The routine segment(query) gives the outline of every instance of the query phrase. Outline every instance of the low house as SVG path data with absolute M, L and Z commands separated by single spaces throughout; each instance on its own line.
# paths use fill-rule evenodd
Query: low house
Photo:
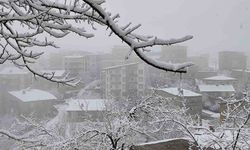
M 221 98 L 223 98 L 225 99 L 229 97 L 236 92 L 233 86 L 231 85 L 198 85 L 199 92 L 202 93 L 202 100 L 204 107 L 212 111 L 219 112 L 219 103 L 221 102 Z
M 15 115 L 23 115 L 28 116 L 26 115 L 31 115 L 35 117 L 48 117 L 53 116 L 56 112 L 56 110 L 53 105 L 57 104 L 57 99 L 55 96 L 48 92 L 37 89 L 22 89 L 24 90 L 15 91 L 11 91 L 10 90 L 8 99 L 5 99 L 3 105 L 1 109 L 4 109 L 6 114 L 7 113 Z
M 197 115 L 200 119 L 202 112 L 202 95 L 191 91 L 190 90 L 175 88 L 164 88 L 162 89 L 158 89 L 157 88 L 156 93 L 163 97 L 171 97 L 175 98 L 174 100 L 174 104 L 178 106 L 182 107 L 185 102 L 185 106 L 188 108 L 187 113 L 194 117 L 197 117 Z
M 217 72 L 212 70 L 210 70 L 212 71 L 208 70 L 204 71 L 206 70 L 202 70 L 197 72 L 196 71 L 195 77 L 196 79 L 200 79 L 207 78 L 212 76 L 216 76 Z
M 228 84 L 235 85 L 236 85 L 237 81 L 237 79 L 230 77 L 222 75 L 217 75 L 219 76 L 214 76 L 202 79 L 204 80 L 202 81 L 206 84 L 213 84 L 217 85 L 215 84 L 224 85 L 222 84 L 226 85 L 230 85 Z
M 66 117 L 69 123 L 70 122 L 82 122 L 87 120 L 90 121 L 102 121 L 103 119 L 103 112 L 107 111 L 106 110 L 105 101 L 104 99 L 71 99 L 65 102 L 67 103 L 67 104 L 65 108 L 66 113 Z

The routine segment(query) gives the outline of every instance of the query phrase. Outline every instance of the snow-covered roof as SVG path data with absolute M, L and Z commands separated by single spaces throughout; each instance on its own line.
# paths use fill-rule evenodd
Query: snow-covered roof
M 180 92 L 178 88 L 174 87 L 175 88 L 166 88 L 158 89 L 158 90 L 166 92 L 173 95 L 178 96 L 180 95 Z M 188 97 L 201 96 L 201 94 L 196 93 L 192 91 L 184 89 L 182 89 L 183 91 L 183 95 L 184 97 Z
M 105 100 L 103 99 L 71 99 L 67 101 L 67 105 L 68 104 L 66 108 L 66 111 L 95 111 L 99 110 L 100 111 L 105 110 Z
M 232 81 L 237 79 L 230 77 L 229 77 L 222 75 L 218 75 L 220 76 L 216 76 L 205 78 L 204 79 L 204 80 L 208 80 L 221 81 Z
M 54 73 L 54 77 L 60 77 L 64 75 L 65 71 L 66 70 L 44 70 L 40 71 L 43 73 L 47 73 L 51 74 Z
M 233 69 L 233 71 L 242 72 L 250 73 L 250 70 L 248 69 Z
M 25 102 L 40 101 L 53 100 L 58 99 L 55 96 L 48 92 L 42 90 L 36 89 L 22 89 L 24 90 L 16 91 L 10 91 L 9 93 L 17 98 L 22 101 Z
M 235 90 L 233 86 L 231 85 L 198 85 L 199 90 L 202 92 L 235 92 Z
M 73 55 L 71 56 L 65 56 L 65 58 L 83 58 L 85 56 Z
M 0 71 L 1 76 L 2 75 L 6 75 L 15 74 L 28 74 L 28 71 L 24 69 L 21 69 L 17 67 L 6 67 L 4 68 Z
M 209 115 L 210 116 L 214 118 L 219 118 L 220 117 L 220 113 L 216 113 L 209 110 L 207 110 L 203 109 L 202 112 Z
M 137 144 L 135 145 L 138 146 L 150 145 L 164 143 L 177 140 L 188 140 L 188 141 L 191 139 L 187 138 L 172 138 L 170 139 L 159 140 L 155 141 L 149 142 Z

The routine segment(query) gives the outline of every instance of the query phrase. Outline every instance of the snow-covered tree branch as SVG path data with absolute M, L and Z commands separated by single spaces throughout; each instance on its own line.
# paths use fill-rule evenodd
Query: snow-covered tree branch
M 55 38 L 62 38 L 66 36 L 71 32 L 83 37 L 88 38 L 94 37 L 94 34 L 89 32 L 84 29 L 84 26 L 90 25 L 94 31 L 95 29 L 95 23 L 105 26 L 111 30 L 111 34 L 113 33 L 130 46 L 132 51 L 133 51 L 144 61 L 150 65 L 162 70 L 181 73 L 186 72 L 186 68 L 192 65 L 193 63 L 173 64 L 157 61 L 144 54 L 147 49 L 153 46 L 160 45 L 170 45 L 183 42 L 192 39 L 192 36 L 188 36 L 178 39 L 164 40 L 151 36 L 146 36 L 135 33 L 136 31 L 141 25 L 136 25 L 131 27 L 132 23 L 130 23 L 122 27 L 117 24 L 119 16 L 119 14 L 112 15 L 104 9 L 102 5 L 105 1 L 82 0 L 84 1 L 75 0 L 73 4 L 56 2 L 47 0 L 10 0 L 12 1 L 5 0 L 1 0 L 0 5 L 1 9 L 0 14 L 0 27 L 1 25 L 0 36 L 1 39 L 0 44 L 2 50 L 0 63 L 5 63 L 6 61 L 10 61 L 14 64 L 20 67 L 25 67 L 36 76 L 39 76 L 51 81 L 72 86 L 76 86 L 79 81 L 74 78 L 70 78 L 66 77 L 61 80 L 54 78 L 53 74 L 47 75 L 42 74 L 34 70 L 30 65 L 36 62 L 44 52 L 36 52 L 32 50 L 32 47 L 47 47 L 45 46 L 57 47 L 54 42 L 49 40 L 47 37 L 49 35 Z

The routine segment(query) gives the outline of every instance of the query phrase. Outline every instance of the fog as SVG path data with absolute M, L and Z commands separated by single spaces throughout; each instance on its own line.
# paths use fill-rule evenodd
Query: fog
M 154 38 L 153 42 L 134 34 L 112 28 L 121 35 L 110 35 L 110 29 L 106 29 L 109 24 L 105 26 L 94 23 L 95 31 L 89 23 L 75 24 L 76 20 L 66 20 L 71 17 L 70 8 L 50 8 L 41 0 L 33 2 L 40 8 L 32 7 L 32 11 L 28 11 L 31 4 L 26 5 L 27 0 L 13 2 L 11 7 L 4 7 L 5 1 L 0 1 L 0 21 L 0 121 L 0 149 L 8 149 L 12 150 L 37 148 L 43 150 L 92 150 L 96 149 L 129 150 L 139 150 L 143 149 L 156 150 L 164 148 L 171 149 L 191 149 L 195 146 L 204 149 L 209 144 L 209 148 L 236 149 L 249 149 L 250 133 L 249 129 L 250 109 L 250 68 L 249 62 L 250 50 L 250 7 L 250 0 L 111 0 L 107 0 L 102 6 L 113 15 L 119 12 L 120 16 L 118 24 L 122 26 L 132 21 L 132 25 L 143 24 L 140 28 L 135 30 L 135 34 L 156 36 L 162 39 L 171 39 L 170 44 L 165 41 Z M 95 36 L 89 39 L 84 36 L 82 30 L 74 29 L 69 24 L 84 28 Z M 28 17 L 24 16 L 18 18 L 15 11 L 11 10 L 12 6 L 21 7 Z M 40 39 L 46 37 L 56 43 L 57 48 L 47 41 L 37 44 L 34 38 Z M 57 34 L 48 32 L 53 30 L 71 33 L 64 37 L 55 38 Z M 34 25 L 35 35 L 19 34 L 32 29 L 30 24 Z M 74 0 L 70 0 L 65 4 L 72 4 Z M 54 0 L 63 4 L 64 0 Z M 37 34 L 40 29 L 44 34 Z M 5 13 L 9 8 L 11 13 Z M 91 9 L 86 12 L 93 13 Z M 48 8 L 45 12 L 42 8 Z M 83 36 L 72 33 L 75 32 Z M 181 39 L 175 39 L 187 36 Z
M 250 26 L 249 11 L 250 2 L 247 0 L 211 0 L 207 1 L 191 0 L 188 1 L 182 0 L 175 1 L 171 0 L 159 0 L 152 2 L 153 1 L 137 0 L 136 1 L 130 0 L 108 0 L 106 4 L 107 10 L 114 14 L 119 13 L 121 17 L 119 20 L 121 25 L 131 22 L 135 24 L 141 23 L 142 25 L 141 29 L 137 31 L 144 34 L 155 35 L 165 39 L 181 37 L 187 35 L 193 35 L 194 39 L 185 43 L 185 45 L 189 47 L 189 53 L 193 52 L 198 53 L 216 52 L 224 50 L 242 51 L 249 52 L 250 45 L 248 41 L 248 38 L 250 34 Z M 98 27 L 98 31 L 92 31 L 97 36 L 91 40 L 87 40 L 78 36 L 72 35 L 65 40 L 61 40 L 58 42 L 61 47 L 65 49 L 75 49 L 80 50 L 79 47 L 83 50 L 92 51 L 102 51 L 99 49 L 104 49 L 108 52 L 113 45 L 120 45 L 121 41 L 114 37 L 108 37 L 109 33 L 102 27 Z M 102 42 L 104 38 L 106 42 Z

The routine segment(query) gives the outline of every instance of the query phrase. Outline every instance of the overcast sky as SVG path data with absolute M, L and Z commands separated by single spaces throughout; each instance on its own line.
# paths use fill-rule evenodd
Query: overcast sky
M 208 51 L 234 50 L 241 51 L 250 51 L 250 0 L 106 0 L 105 7 L 114 14 L 119 13 L 121 17 L 120 22 L 121 24 L 125 24 L 131 21 L 135 24 L 141 23 L 143 25 L 140 30 L 140 34 L 145 34 L 156 35 L 164 39 L 181 37 L 187 35 L 192 35 L 195 37 L 191 41 L 185 42 L 184 45 L 188 46 L 190 52 L 195 52 L 204 53 Z M 87 40 L 78 36 L 71 35 L 65 39 L 60 40 L 58 44 L 64 49 L 88 50 L 89 51 L 95 50 L 99 51 L 108 50 L 114 45 L 118 45 L 123 44 L 116 38 L 106 36 L 110 33 L 103 28 L 98 28 L 98 31 L 93 31 L 97 36 L 91 40 Z

